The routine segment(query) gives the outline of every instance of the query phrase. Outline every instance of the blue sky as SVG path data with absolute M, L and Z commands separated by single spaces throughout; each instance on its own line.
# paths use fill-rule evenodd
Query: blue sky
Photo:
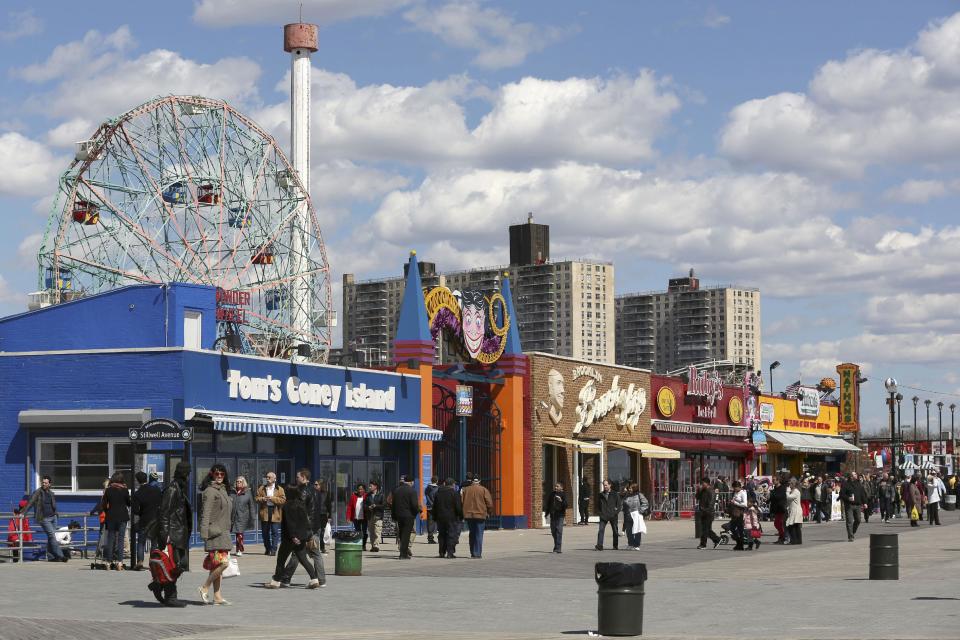
M 449 269 L 501 263 L 507 260 L 506 227 L 531 212 L 551 226 L 555 257 L 597 256 L 615 260 L 618 292 L 662 288 L 667 277 L 695 267 L 706 282 L 760 286 L 763 296 L 764 362 L 783 361 L 775 382 L 820 379 L 839 361 L 862 362 L 866 371 L 864 416 L 869 431 L 884 426 L 883 377 L 946 395 L 904 390 L 950 404 L 960 392 L 960 295 L 954 270 L 960 256 L 955 149 L 960 148 L 960 19 L 954 2 L 755 3 L 426 0 L 306 0 L 303 19 L 321 24 L 320 49 L 314 57 L 313 195 L 334 271 L 335 297 L 342 272 L 368 277 L 397 273 L 409 248 Z M 80 12 L 74 3 L 9 1 L 0 12 L 0 59 L 6 67 L 0 97 L 0 202 L 8 227 L 0 237 L 0 314 L 19 311 L 36 284 L 35 257 L 58 176 L 69 164 L 73 141 L 85 138 L 101 122 L 159 94 L 188 93 L 226 99 L 287 144 L 287 57 L 282 50 L 282 24 L 296 20 L 299 3 L 241 0 L 153 3 L 91 2 Z

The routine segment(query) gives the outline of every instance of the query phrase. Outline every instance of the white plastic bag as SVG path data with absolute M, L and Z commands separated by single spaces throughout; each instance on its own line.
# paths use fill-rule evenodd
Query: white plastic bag
M 323 533 L 323 537 L 322 538 L 325 545 L 329 545 L 333 543 L 332 530 L 330 523 L 328 522 L 325 526 Z
M 229 562 L 227 567 L 222 574 L 223 578 L 235 577 L 240 575 L 239 565 L 237 557 L 230 557 Z

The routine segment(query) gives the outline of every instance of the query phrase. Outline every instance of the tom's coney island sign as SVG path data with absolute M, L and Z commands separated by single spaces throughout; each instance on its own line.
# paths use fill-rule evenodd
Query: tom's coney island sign
M 696 366 L 690 365 L 688 369 L 687 397 L 696 399 L 696 417 L 703 418 L 715 418 L 717 414 L 717 408 L 724 395 L 724 388 L 722 379 L 716 371 L 707 372 L 698 370 Z

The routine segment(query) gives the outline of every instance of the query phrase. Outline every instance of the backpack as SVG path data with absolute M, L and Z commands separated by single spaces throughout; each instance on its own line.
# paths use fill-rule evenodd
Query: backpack
M 172 545 L 168 544 L 165 549 L 154 549 L 150 554 L 149 566 L 153 579 L 157 584 L 164 585 L 174 584 L 181 573 L 174 562 Z

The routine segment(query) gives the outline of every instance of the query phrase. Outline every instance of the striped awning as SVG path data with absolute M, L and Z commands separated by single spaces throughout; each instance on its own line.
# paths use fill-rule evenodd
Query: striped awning
M 370 438 L 392 440 L 424 440 L 437 441 L 442 439 L 442 432 L 419 423 L 377 423 L 310 419 L 201 411 L 196 414 L 210 416 L 215 431 L 238 432 L 277 435 L 290 435 L 332 438 Z
M 652 423 L 652 428 L 657 431 L 690 434 L 699 434 L 713 436 L 748 437 L 750 432 L 748 428 L 743 427 L 718 425 L 703 423 L 693 423 L 677 421 L 659 420 L 654 420 Z

